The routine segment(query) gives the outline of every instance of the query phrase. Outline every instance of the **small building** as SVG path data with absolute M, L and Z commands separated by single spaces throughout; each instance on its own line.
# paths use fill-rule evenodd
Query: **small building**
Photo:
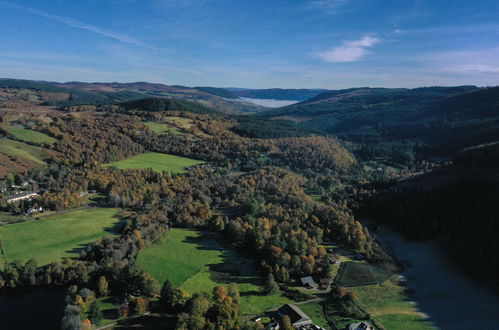
M 317 285 L 311 276 L 308 276 L 300 278 L 300 280 L 302 283 L 302 285 L 308 288 L 316 288 L 317 286 Z
M 328 257 L 328 260 L 329 264 L 336 264 L 337 262 L 337 260 L 333 257 L 329 256 L 331 257 Z
M 365 321 L 361 322 L 360 322 L 352 324 L 348 327 L 348 330 L 375 330 L 375 328 L 367 322 Z
M 362 254 L 358 253 L 354 255 L 353 259 L 360 261 L 360 260 L 364 260 L 365 258 Z
M 28 199 L 29 200 L 33 197 L 38 195 L 37 193 L 31 192 L 25 192 L 27 193 L 22 193 L 14 195 L 11 196 L 7 198 L 7 203 L 12 203 L 17 201 L 24 200 Z
M 42 212 L 43 210 L 43 208 L 41 207 L 32 207 L 28 209 L 27 212 L 29 214 L 37 213 L 38 212 Z

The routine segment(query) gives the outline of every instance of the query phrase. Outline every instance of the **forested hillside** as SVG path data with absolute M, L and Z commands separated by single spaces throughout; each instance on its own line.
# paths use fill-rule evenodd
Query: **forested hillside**
M 173 98 L 192 101 L 215 109 L 220 112 L 229 113 L 240 113 L 265 110 L 260 106 L 238 100 L 230 100 L 238 97 L 230 92 L 215 88 L 208 87 L 199 89 L 182 86 L 169 86 L 162 84 L 155 84 L 143 82 L 131 83 L 94 83 L 72 82 L 64 83 L 37 81 L 9 79 L 4 79 L 0 81 L 0 104 L 4 107 L 38 105 L 62 107 L 81 106 L 94 106 L 106 104 L 114 104 L 151 97 L 162 98 Z M 1 89 L 5 89 L 2 94 Z
M 147 309 L 172 323 L 170 328 L 184 329 L 194 315 L 207 324 L 227 322 L 245 329 L 257 329 L 260 325 L 246 322 L 236 284 L 247 280 L 241 269 L 254 275 L 251 285 L 241 286 L 245 296 L 244 312 L 260 315 L 277 304 L 307 302 L 319 323 L 333 327 L 367 319 L 381 329 L 384 325 L 370 307 L 363 306 L 353 292 L 356 285 L 372 291 L 378 285 L 392 285 L 398 291 L 395 298 L 404 302 L 408 297 L 395 275 L 402 265 L 388 255 L 358 219 L 366 216 L 404 231 L 412 239 L 438 239 L 458 264 L 471 266 L 471 274 L 494 283 L 498 275 L 495 262 L 487 262 L 488 255 L 499 250 L 494 236 L 498 229 L 494 220 L 499 179 L 495 170 L 498 158 L 495 126 L 498 89 L 477 88 L 357 89 L 327 92 L 297 106 L 280 109 L 257 116 L 225 113 L 205 104 L 169 96 L 117 100 L 114 98 L 98 104 L 53 106 L 46 101 L 69 97 L 73 90 L 44 83 L 3 81 L 0 159 L 0 222 L 8 229 L 0 231 L 0 247 L 4 256 L 4 269 L 0 271 L 0 287 L 69 287 L 64 324 L 83 321 L 88 315 L 92 299 L 86 296 L 99 293 L 100 299 L 121 299 L 126 296 L 129 315 L 143 315 Z M 157 252 L 172 228 L 188 228 L 204 235 L 217 235 L 217 246 L 233 259 L 236 252 L 252 263 L 230 272 L 201 265 L 202 273 L 193 275 L 216 287 L 211 295 L 187 279 L 183 286 L 173 287 L 168 280 L 159 284 L 154 276 L 164 279 L 152 260 L 171 263 L 176 251 Z M 78 223 L 91 236 L 73 235 L 71 240 L 59 241 L 63 224 Z M 69 83 L 84 95 L 102 95 L 102 84 Z M 317 291 L 301 291 L 299 279 L 309 276 L 319 282 Z M 24 243 L 2 236 L 17 228 L 31 238 Z M 389 315 L 397 318 L 407 312 L 407 305 Z M 402 320 L 413 324 L 424 321 L 419 315 L 411 320 Z M 143 269 L 135 261 L 144 252 Z M 436 158 L 429 154 L 453 155 L 453 158 Z M 80 223 L 87 213 L 94 222 Z M 202 300 L 207 310 L 192 306 Z M 36 255 L 44 254 L 43 263 L 37 264 Z M 450 148 L 445 137 L 458 144 Z M 193 289 L 191 297 L 182 287 Z M 102 223 L 114 224 L 109 228 L 99 226 Z M 162 84 L 148 87 L 163 90 Z M 319 129 L 314 120 L 323 122 Z M 248 299 L 255 299 L 249 308 Z
M 373 217 L 382 223 L 386 223 L 402 232 L 413 240 L 437 240 L 448 250 L 448 256 L 466 272 L 480 279 L 493 282 L 498 286 L 499 266 L 497 259 L 490 256 L 499 250 L 499 243 L 496 238 L 499 231 L 499 223 L 496 218 L 499 211 L 499 173 L 497 169 L 499 154 L 498 146 L 494 144 L 468 149 L 458 154 L 454 160 L 454 164 L 413 179 L 394 184 L 380 194 L 367 198 L 360 211 L 364 216 Z

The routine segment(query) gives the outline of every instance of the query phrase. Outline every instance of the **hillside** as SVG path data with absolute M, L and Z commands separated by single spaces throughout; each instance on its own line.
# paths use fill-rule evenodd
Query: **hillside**
M 315 128 L 351 141 L 366 143 L 378 147 L 397 141 L 403 141 L 407 144 L 425 146 L 425 150 L 442 155 L 448 155 L 466 147 L 499 140 L 499 88 L 480 89 L 469 86 L 460 87 L 434 87 L 411 89 L 360 88 L 326 92 L 322 93 L 311 99 L 297 104 L 264 112 L 256 115 L 263 118 L 283 119 L 297 122 L 301 126 Z
M 458 153 L 453 164 L 431 172 L 392 184 L 366 202 L 359 213 L 365 217 L 374 218 L 395 228 L 411 239 L 420 241 L 433 240 L 438 241 L 446 250 L 449 258 L 466 272 L 482 280 L 490 281 L 499 286 L 499 264 L 496 258 L 490 258 L 490 254 L 499 251 L 499 244 L 496 238 L 499 231 L 499 224 L 497 220 L 499 191 L 499 175 L 497 168 L 499 161 L 499 149 L 496 143 L 466 149 Z
M 112 104 L 140 99 L 148 97 L 156 97 L 161 98 L 165 97 L 182 99 L 198 103 L 224 113 L 239 113 L 259 111 L 266 109 L 255 104 L 232 99 L 238 98 L 227 90 L 224 96 L 221 89 L 211 88 L 204 88 L 198 89 L 181 86 L 171 86 L 146 82 L 126 83 L 96 83 L 74 82 L 61 83 L 10 79 L 1 79 L 0 84 L 0 107 L 6 107 L 19 106 L 21 101 L 23 106 L 36 105 L 44 105 L 61 107 L 68 106 Z

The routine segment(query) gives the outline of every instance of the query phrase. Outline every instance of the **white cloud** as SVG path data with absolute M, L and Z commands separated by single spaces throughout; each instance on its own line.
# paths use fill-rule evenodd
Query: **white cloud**
M 348 3 L 350 1 L 348 0 L 312 0 L 311 2 L 310 0 L 310 5 L 317 7 L 319 7 L 331 9 L 336 9 Z
M 139 40 L 125 34 L 109 31 L 96 26 L 81 22 L 67 17 L 56 15 L 28 7 L 22 6 L 12 3 L 4 1 L 0 1 L 0 4 L 2 4 L 37 15 L 55 21 L 62 23 L 69 26 L 93 32 L 97 34 L 117 40 L 123 42 L 139 46 L 153 49 L 154 47 L 145 44 Z
M 318 10 L 325 14 L 337 14 L 344 11 L 349 8 L 346 6 L 352 2 L 352 0 L 311 0 L 306 3 L 306 7 L 309 9 Z
M 359 60 L 368 53 L 368 49 L 381 41 L 377 38 L 368 36 L 365 36 L 360 39 L 352 41 L 344 41 L 341 46 L 334 47 L 326 51 L 317 54 L 321 59 L 327 62 L 333 63 L 340 62 L 354 62 Z
M 425 54 L 421 57 L 420 62 L 426 62 L 436 70 L 444 72 L 462 74 L 470 74 L 474 73 L 479 74 L 495 74 L 499 73 L 499 47 L 488 48 L 467 50 L 440 52 Z

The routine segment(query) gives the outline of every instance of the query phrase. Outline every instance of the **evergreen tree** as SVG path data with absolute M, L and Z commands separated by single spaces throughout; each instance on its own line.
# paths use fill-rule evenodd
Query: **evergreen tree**
M 90 306 L 89 313 L 89 318 L 92 322 L 93 324 L 98 325 L 100 325 L 99 324 L 103 318 L 103 315 L 101 310 L 99 306 L 94 300 Z
M 269 272 L 266 279 L 264 288 L 264 292 L 269 295 L 272 294 L 276 293 L 279 289 L 279 288 L 276 282 L 272 273 L 270 272 Z
M 172 304 L 173 292 L 174 290 L 172 285 L 170 281 L 169 280 L 165 280 L 161 289 L 160 293 L 160 297 L 159 301 L 162 308 L 165 309 Z
M 240 294 L 239 289 L 236 283 L 230 283 L 228 287 L 228 295 L 233 298 L 234 303 L 239 304 L 240 302 Z

